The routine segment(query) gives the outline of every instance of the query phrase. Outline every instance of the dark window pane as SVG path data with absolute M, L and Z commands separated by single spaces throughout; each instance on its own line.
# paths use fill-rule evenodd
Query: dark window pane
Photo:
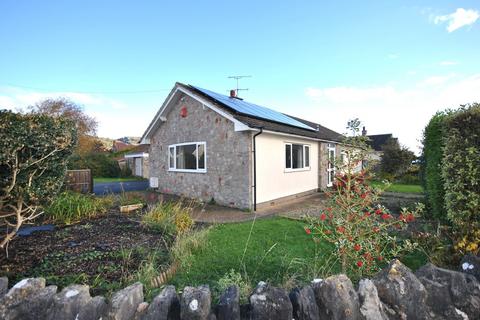
M 310 166 L 309 161 L 309 147 L 307 146 L 305 146 L 305 167 L 309 167 Z
M 285 145 L 285 149 L 286 155 L 285 153 L 286 158 L 286 162 L 285 167 L 287 168 L 291 168 L 291 145 Z
M 197 169 L 196 164 L 196 158 L 195 154 L 196 150 L 196 145 L 194 144 L 192 145 L 185 145 L 177 146 L 176 148 L 177 152 L 176 163 L 176 169 L 188 169 L 195 170 Z
M 293 144 L 292 147 L 292 168 L 294 169 L 303 168 L 303 145 Z

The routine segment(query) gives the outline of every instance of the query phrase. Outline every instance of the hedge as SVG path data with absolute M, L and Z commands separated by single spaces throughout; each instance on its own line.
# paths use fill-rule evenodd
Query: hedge
M 444 141 L 442 168 L 441 174 L 444 181 L 445 197 L 445 206 L 448 218 L 456 229 L 464 233 L 470 230 L 478 230 L 480 226 L 480 104 L 476 103 L 468 106 L 464 106 L 454 113 L 450 114 L 446 119 L 445 123 L 446 135 Z
M 443 149 L 445 137 L 445 123 L 448 113 L 446 112 L 439 112 L 434 115 L 425 128 L 423 135 L 423 146 L 421 170 L 422 172 L 422 183 L 426 195 L 426 199 L 432 218 L 447 221 L 444 198 L 445 198 L 444 183 L 441 172 L 441 168 L 443 153 L 442 149 Z

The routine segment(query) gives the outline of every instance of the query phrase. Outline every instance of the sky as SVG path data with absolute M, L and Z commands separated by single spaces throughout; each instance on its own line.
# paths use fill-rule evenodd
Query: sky
M 66 1 L 34 1 L 0 0 L 0 108 L 21 109 L 47 98 L 66 97 L 79 104 L 99 122 L 98 135 L 104 137 L 141 136 L 176 81 L 226 94 L 237 85 L 230 75 L 251 75 L 240 81 L 240 87 L 249 89 L 239 93 L 246 100 L 316 122 L 344 134 L 349 119 L 359 118 L 369 134 L 392 133 L 404 145 L 419 153 L 423 128 L 435 112 L 480 100 L 480 1 L 243 1 Z

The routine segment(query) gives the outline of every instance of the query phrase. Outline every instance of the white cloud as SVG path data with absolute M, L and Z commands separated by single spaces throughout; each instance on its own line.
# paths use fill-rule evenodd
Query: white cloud
M 421 87 L 430 86 L 436 86 L 444 84 L 450 80 L 451 79 L 455 77 L 455 75 L 451 74 L 453 75 L 435 76 L 431 76 L 426 78 L 417 84 L 417 86 Z
M 455 108 L 462 104 L 480 102 L 480 74 L 466 77 L 455 76 L 454 80 L 451 76 L 445 76 L 452 81 L 439 81 L 440 77 L 430 77 L 412 85 L 408 88 L 402 88 L 392 85 L 369 87 L 341 87 L 319 88 L 306 88 L 305 93 L 310 99 L 311 106 L 308 111 L 304 109 L 299 112 L 298 116 L 305 116 L 305 111 L 310 114 L 308 118 L 340 132 L 344 132 L 345 125 L 349 119 L 358 117 L 366 127 L 369 134 L 392 133 L 399 138 L 400 142 L 418 153 L 423 129 L 433 114 L 439 110 L 443 110 L 447 108 Z M 424 86 L 424 83 L 433 83 L 437 85 Z
M 138 136 L 142 134 L 151 119 L 153 115 L 151 108 L 145 106 L 142 108 L 142 103 L 135 103 L 135 107 L 129 106 L 128 103 L 102 95 L 71 92 L 37 92 L 15 87 L 0 87 L 0 109 L 11 109 L 24 110 L 29 106 L 48 98 L 52 98 L 65 97 L 83 106 L 86 113 L 96 118 L 99 123 L 98 136 L 115 138 L 123 136 Z
M 458 62 L 456 61 L 441 61 L 440 64 L 442 66 L 449 66 L 458 65 Z
M 447 28 L 447 32 L 452 32 L 462 27 L 466 26 L 471 25 L 477 21 L 480 16 L 479 11 L 470 9 L 457 8 L 455 12 L 450 14 L 437 16 L 432 17 L 435 24 L 441 24 L 448 21 Z

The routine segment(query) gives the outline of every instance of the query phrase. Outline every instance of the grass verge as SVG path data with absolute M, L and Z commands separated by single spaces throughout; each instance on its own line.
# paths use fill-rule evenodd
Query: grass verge
M 408 193 L 423 194 L 423 189 L 421 185 L 406 184 L 392 183 L 385 191 L 391 192 L 404 193 Z M 373 181 L 371 182 L 373 186 L 382 187 L 384 183 L 377 181 Z
M 142 181 L 146 180 L 146 179 L 141 177 L 137 177 L 133 176 L 133 177 L 112 178 L 106 177 L 93 177 L 94 183 L 100 183 L 119 182 L 140 181 Z

